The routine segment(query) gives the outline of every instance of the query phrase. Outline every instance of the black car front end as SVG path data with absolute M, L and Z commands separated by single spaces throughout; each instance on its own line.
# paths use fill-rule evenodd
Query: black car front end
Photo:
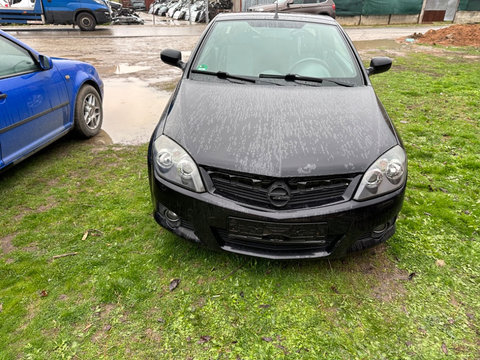
M 155 218 L 160 225 L 182 237 L 211 248 L 242 254 L 274 259 L 337 257 L 381 243 L 394 234 L 396 219 L 403 203 L 407 174 L 406 153 L 393 125 L 368 80 L 368 75 L 388 70 L 392 60 L 375 61 L 367 73 L 352 45 L 335 21 L 329 18 L 282 14 L 277 18 L 267 14 L 250 13 L 219 16 L 209 26 L 187 64 L 181 62 L 181 52 L 166 49 L 161 53 L 163 62 L 183 69 L 184 73 L 151 139 L 149 150 L 149 177 Z M 323 33 L 322 39 L 336 39 L 335 43 L 325 44 L 343 55 L 336 60 L 331 57 L 320 59 L 322 47 L 318 47 L 317 61 L 312 59 L 303 37 L 297 34 L 304 27 Z M 286 67 L 283 62 L 292 52 L 295 56 Z M 271 51 L 278 51 L 278 56 L 272 58 Z M 263 36 L 269 41 L 259 41 Z M 322 78 L 320 72 L 329 75 Z
M 181 237 L 206 246 L 211 249 L 221 249 L 236 253 L 274 259 L 286 259 L 332 257 L 341 257 L 350 252 L 367 248 L 385 241 L 394 234 L 396 218 L 402 206 L 405 186 L 389 194 L 364 201 L 356 201 L 351 198 L 359 184 L 361 175 L 355 174 L 349 177 L 310 179 L 275 179 L 221 171 L 199 167 L 206 186 L 205 192 L 197 193 L 163 179 L 154 165 L 153 151 L 149 153 L 149 174 L 155 218 L 160 225 Z M 286 196 L 292 199 L 293 205 L 279 208 L 278 201 L 285 201 Z M 309 193 L 312 184 L 316 184 L 317 188 Z M 317 205 L 311 204 L 312 198 L 316 199 Z M 295 188 L 296 194 L 292 190 L 292 180 Z

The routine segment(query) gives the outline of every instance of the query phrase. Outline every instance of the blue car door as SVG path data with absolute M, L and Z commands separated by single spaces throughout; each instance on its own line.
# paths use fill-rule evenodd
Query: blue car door
M 19 45 L 0 35 L 0 168 L 23 158 L 30 153 L 54 140 L 64 133 L 70 124 L 70 104 L 64 78 L 56 69 L 42 70 L 30 52 Z

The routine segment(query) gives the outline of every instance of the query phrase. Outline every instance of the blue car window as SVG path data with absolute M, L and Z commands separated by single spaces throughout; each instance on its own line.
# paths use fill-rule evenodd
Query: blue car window
M 29 52 L 6 38 L 0 37 L 0 78 L 8 77 L 16 75 L 40 70 Z

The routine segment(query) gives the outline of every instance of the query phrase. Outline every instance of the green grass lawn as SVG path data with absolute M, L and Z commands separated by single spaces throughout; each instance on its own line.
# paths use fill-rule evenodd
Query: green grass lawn
M 88 143 L 69 139 L 60 141 L 0 176 L 0 359 L 120 359 L 124 358 L 199 359 L 480 359 L 480 80 L 479 51 L 454 50 L 435 54 L 411 53 L 397 58 L 391 71 L 372 78 L 378 93 L 403 138 L 409 157 L 409 180 L 404 206 L 398 221 L 397 234 L 385 245 L 341 260 L 293 261 L 271 261 L 208 251 L 182 240 L 159 227 L 152 218 L 146 166 L 146 146 L 98 148 Z M 178 287 L 170 292 L 171 279 L 181 279 Z M 53 258 L 65 254 L 77 255 Z

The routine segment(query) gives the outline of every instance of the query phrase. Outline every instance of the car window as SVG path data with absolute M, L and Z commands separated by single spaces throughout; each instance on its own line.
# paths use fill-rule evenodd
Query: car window
M 358 64 L 349 45 L 336 25 L 295 21 L 267 20 L 244 20 L 218 21 L 212 30 L 193 61 L 193 69 L 198 71 L 219 72 L 227 72 L 228 74 L 258 78 L 260 74 L 282 75 L 293 74 L 310 77 L 347 80 L 354 85 L 362 85 L 363 81 Z
M 36 71 L 38 70 L 38 66 L 33 60 L 31 55 L 24 49 L 18 45 L 9 40 L 5 38 L 0 36 L 0 78 L 7 77 L 19 74 Z

